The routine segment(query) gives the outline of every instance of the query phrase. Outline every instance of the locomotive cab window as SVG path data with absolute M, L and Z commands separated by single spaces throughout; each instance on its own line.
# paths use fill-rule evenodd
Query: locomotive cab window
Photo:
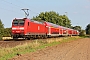
M 22 19 L 17 19 L 13 20 L 13 25 L 17 26 L 21 25 L 19 26 L 24 26 L 24 22 L 26 22 Z
M 20 25 L 24 25 L 24 20 L 20 20 L 19 23 Z
M 18 21 L 16 20 L 14 20 L 13 23 L 13 25 L 17 26 L 18 25 Z

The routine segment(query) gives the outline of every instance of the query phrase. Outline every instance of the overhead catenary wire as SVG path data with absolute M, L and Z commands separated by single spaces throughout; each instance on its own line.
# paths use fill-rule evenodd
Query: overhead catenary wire
M 19 6 L 15 4 L 14 4 L 11 2 L 5 1 L 7 0 L 2 0 L 2 1 L 11 5 L 13 5 L 17 8 L 21 8 L 21 6 Z
M 21 10 L 22 6 L 17 5 L 11 2 L 5 1 L 7 0 L 2 0 L 3 2 L 13 5 L 17 8 L 20 8 Z M 36 12 L 31 10 L 31 9 L 28 10 L 36 14 L 40 14 Z M 19 2 L 28 6 L 29 6 L 29 5 L 22 2 Z M 31 7 L 31 6 L 30 5 L 30 7 Z
M 13 10 L 13 7 L 11 7 L 9 6 L 9 8 L 5 8 L 5 7 L 3 7 L 2 6 L 0 7 L 3 10 L 11 12 L 11 13 L 15 13 L 15 14 L 22 14 L 20 12 L 17 12 L 16 10 Z M 10 2 L 4 0 L 2 0 L 4 3 L 7 3 L 10 4 L 12 6 L 14 4 Z M 14 6 L 16 6 L 16 8 L 20 8 L 20 7 L 15 5 Z M 7 5 L 7 4 L 4 4 L 4 5 Z M 9 9 L 9 8 L 12 8 L 12 9 Z M 15 8 L 15 7 L 14 8 Z
M 8 1 L 8 0 L 0 0 L 1 2 L 0 2 L 0 13 L 1 13 L 0 17 L 2 18 L 3 21 L 9 18 L 8 17 L 10 18 L 15 17 L 15 15 L 14 14 L 17 14 L 16 16 L 21 16 L 22 15 L 22 12 L 19 12 L 19 11 L 22 11 L 21 9 L 22 9 L 23 6 L 19 5 L 11 1 Z M 39 14 L 29 9 L 29 11 L 30 11 L 36 14 Z M 4 17 L 6 17 L 6 19 Z M 5 10 L 3 11 L 3 10 Z M 3 17 L 3 16 L 5 16 Z M 7 16 L 9 16 L 7 17 Z M 3 14 L 3 15 L 2 14 Z
M 17 0 L 19 2 L 20 1 L 20 3 L 24 4 L 30 7 L 34 8 L 36 8 L 29 5 L 22 2 L 23 1 Z M 32 11 L 29 7 L 29 11 L 30 11 L 36 14 L 40 14 L 34 11 Z
M 1 9 L 6 11 L 11 12 L 16 14 L 20 13 L 20 14 L 22 13 L 18 12 L 8 9 L 1 7 L 0 6 Z

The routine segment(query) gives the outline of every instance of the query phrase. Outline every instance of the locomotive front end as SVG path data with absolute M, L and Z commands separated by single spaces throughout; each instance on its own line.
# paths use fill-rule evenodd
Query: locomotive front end
M 25 20 L 23 19 L 14 19 L 12 23 L 12 37 L 15 38 L 23 38 L 23 36 L 25 32 L 24 33 L 24 28 Z

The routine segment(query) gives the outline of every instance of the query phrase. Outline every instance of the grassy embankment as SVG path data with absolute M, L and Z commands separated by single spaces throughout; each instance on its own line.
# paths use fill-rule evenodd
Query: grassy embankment
M 38 39 L 33 41 L 32 43 L 26 43 L 22 45 L 19 45 L 15 47 L 11 48 L 0 48 L 0 60 L 6 60 L 11 58 L 15 56 L 24 54 L 37 51 L 38 50 L 42 49 L 46 47 L 57 45 L 65 42 L 68 42 L 79 39 L 79 38 L 83 38 L 81 37 L 77 37 L 79 36 L 75 37 L 68 37 L 60 38 L 56 38 L 52 39 L 54 38 L 50 39 L 46 39 L 42 41 L 41 38 L 39 41 Z

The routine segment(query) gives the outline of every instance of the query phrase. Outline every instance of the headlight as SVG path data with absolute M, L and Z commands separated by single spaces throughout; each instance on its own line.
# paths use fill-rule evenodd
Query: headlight
M 12 28 L 12 30 L 16 30 L 18 28 Z
M 20 30 L 24 30 L 23 26 L 21 29 L 20 27 Z
M 16 31 L 11 31 L 14 32 Z

